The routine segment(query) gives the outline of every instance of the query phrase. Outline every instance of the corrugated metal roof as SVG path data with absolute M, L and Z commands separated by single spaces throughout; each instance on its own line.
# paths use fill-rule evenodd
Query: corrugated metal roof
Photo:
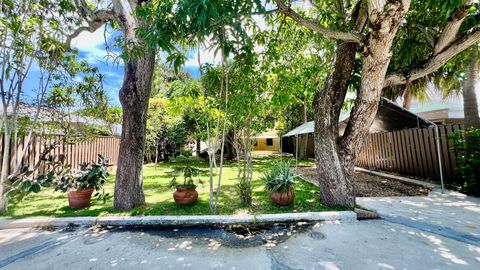
M 299 135 L 303 134 L 312 133 L 314 132 L 314 121 L 309 121 L 311 122 L 307 122 L 295 128 L 284 135 L 281 137 L 287 137 Z
M 386 98 L 381 98 L 378 111 L 374 123 L 373 123 L 370 131 L 373 132 L 397 130 L 408 128 L 425 127 L 431 126 L 433 123 L 401 107 Z M 314 121 L 309 121 L 295 128 L 281 137 L 287 137 L 310 133 L 314 133 Z M 339 118 L 339 123 L 343 122 L 349 118 L 350 111 L 342 111 L 342 112 Z

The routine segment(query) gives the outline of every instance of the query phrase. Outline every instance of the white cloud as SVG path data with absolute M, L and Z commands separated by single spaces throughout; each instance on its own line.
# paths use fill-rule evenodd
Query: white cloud
M 112 36 L 111 30 L 105 32 L 105 26 L 103 26 L 96 31 L 92 33 L 87 31 L 82 32 L 79 36 L 72 40 L 72 47 L 78 49 L 84 58 L 91 64 L 95 64 L 101 62 L 105 63 L 112 61 L 107 58 L 107 51 L 105 47 L 105 36 L 108 41 Z
M 214 64 L 220 64 L 221 59 L 219 54 L 215 55 L 215 49 L 213 48 L 206 48 L 210 46 L 206 45 L 208 46 L 202 46 L 200 50 L 200 58 L 202 65 L 207 63 Z M 192 49 L 192 53 L 188 55 L 189 57 L 185 64 L 186 67 L 193 67 L 198 68 L 197 50 L 196 49 Z

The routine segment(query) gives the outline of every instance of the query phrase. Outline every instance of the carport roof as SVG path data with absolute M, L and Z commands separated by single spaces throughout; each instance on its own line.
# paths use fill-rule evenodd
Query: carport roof
M 380 103 L 374 123 L 372 124 L 371 131 L 377 132 L 382 131 L 390 131 L 411 128 L 428 127 L 433 125 L 433 123 L 401 107 L 389 100 L 382 97 Z M 297 136 L 298 135 L 312 133 L 314 132 L 314 121 L 310 121 L 298 126 L 282 136 L 283 137 Z M 349 117 L 351 111 L 342 111 L 342 112 L 339 118 L 339 123 L 346 121 Z

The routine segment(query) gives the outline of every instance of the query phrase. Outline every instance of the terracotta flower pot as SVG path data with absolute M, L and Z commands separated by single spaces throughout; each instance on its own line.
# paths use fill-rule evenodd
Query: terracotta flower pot
M 73 209 L 79 209 L 84 208 L 89 206 L 94 189 L 92 188 L 88 188 L 90 189 L 83 190 L 79 190 L 79 191 L 75 190 L 69 191 L 68 195 L 69 207 Z
M 175 201 L 176 204 L 183 205 L 191 204 L 197 201 L 198 197 L 198 193 L 194 188 L 186 189 L 188 188 L 177 187 L 175 192 L 173 193 L 173 197 Z
M 294 192 L 293 188 L 288 189 L 290 190 L 284 191 L 283 190 L 272 192 L 271 197 L 272 201 L 279 205 L 284 206 L 288 205 L 292 203 L 295 195 Z

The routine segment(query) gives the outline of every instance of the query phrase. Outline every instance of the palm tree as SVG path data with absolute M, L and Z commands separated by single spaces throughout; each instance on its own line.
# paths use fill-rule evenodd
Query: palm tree
M 480 128 L 480 118 L 479 114 L 477 98 L 476 93 L 476 84 L 478 80 L 479 71 L 478 48 L 476 45 L 471 52 L 471 60 L 469 65 L 466 71 L 466 78 L 463 83 L 463 92 L 462 90 L 464 105 L 464 121 L 465 129 L 476 128 Z

